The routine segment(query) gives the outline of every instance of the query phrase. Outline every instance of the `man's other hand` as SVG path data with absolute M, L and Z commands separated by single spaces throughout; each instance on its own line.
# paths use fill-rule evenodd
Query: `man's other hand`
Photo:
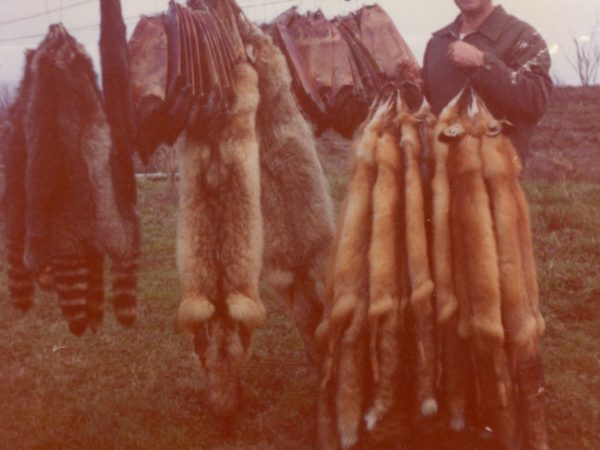
M 467 68 L 476 68 L 482 66 L 484 63 L 484 52 L 472 45 L 462 41 L 456 41 L 448 46 L 448 58 L 456 66 Z

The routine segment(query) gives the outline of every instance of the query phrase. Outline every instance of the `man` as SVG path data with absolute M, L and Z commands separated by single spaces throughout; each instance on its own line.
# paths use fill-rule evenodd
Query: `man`
M 552 82 L 549 76 L 550 56 L 544 40 L 531 26 L 506 13 L 501 6 L 494 6 L 491 0 L 454 0 L 461 12 L 454 22 L 434 33 L 428 44 L 424 58 L 423 73 L 427 97 L 435 114 L 439 114 L 444 107 L 463 87 L 469 81 L 483 98 L 493 115 L 498 119 L 506 119 L 514 125 L 513 129 L 508 133 L 521 158 L 525 162 L 529 153 L 531 136 L 535 125 L 544 114 L 552 87 Z

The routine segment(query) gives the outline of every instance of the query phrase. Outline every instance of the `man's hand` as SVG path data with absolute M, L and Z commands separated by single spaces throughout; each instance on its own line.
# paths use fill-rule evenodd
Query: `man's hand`
M 467 68 L 476 68 L 482 66 L 484 63 L 484 52 L 472 45 L 462 41 L 456 41 L 448 46 L 448 58 L 456 66 Z

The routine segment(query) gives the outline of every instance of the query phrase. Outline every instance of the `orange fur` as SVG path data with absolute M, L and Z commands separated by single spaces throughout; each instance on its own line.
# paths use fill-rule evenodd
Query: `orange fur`
M 410 299 L 410 304 L 415 316 L 417 355 L 417 398 L 423 415 L 431 415 L 438 411 L 434 399 L 435 349 L 434 345 L 432 295 L 434 288 L 429 268 L 425 219 L 424 198 L 420 170 L 421 151 L 415 118 L 405 111 L 400 121 L 401 140 L 400 145 L 404 154 L 405 224 L 407 259 L 411 290 Z
M 537 341 L 543 332 L 544 322 L 538 307 L 538 291 L 526 200 L 518 179 L 520 164 L 516 151 L 507 137 L 499 133 L 482 136 L 482 157 L 484 173 L 491 199 L 498 248 L 502 298 L 502 311 L 511 371 L 514 374 L 521 371 L 523 367 L 535 366 L 540 359 Z M 547 449 L 543 401 L 536 389 L 543 389 L 542 380 L 533 380 L 526 382 L 533 385 L 533 392 L 525 386 L 520 386 L 519 395 L 524 414 L 526 440 L 532 449 Z M 499 129 L 490 113 L 483 104 L 481 116 L 489 127 Z
M 443 112 L 433 131 L 434 138 L 432 145 L 434 161 L 434 176 L 432 182 L 432 225 L 433 231 L 432 240 L 433 253 L 432 262 L 435 287 L 437 323 L 443 323 L 449 320 L 458 308 L 458 303 L 455 293 L 454 283 L 452 277 L 452 254 L 449 217 L 450 211 L 450 187 L 447 167 L 449 147 L 448 143 L 440 141 L 437 137 L 449 125 L 447 116 L 445 118 Z
M 507 288 L 505 284 L 507 271 L 501 264 L 510 258 L 510 231 L 507 227 L 506 217 L 510 217 L 515 208 L 506 197 L 498 194 L 502 187 L 486 185 L 491 148 L 486 133 L 492 125 L 485 115 L 485 107 L 479 98 L 472 93 L 469 106 L 459 100 L 453 106 L 457 124 L 446 131 L 447 136 L 454 137 L 456 142 L 451 143 L 449 161 L 452 197 L 451 202 L 451 221 L 454 255 L 455 285 L 459 300 L 460 316 L 471 340 L 483 419 L 494 426 L 498 440 L 505 446 L 509 448 L 515 444 L 517 431 L 511 373 L 504 347 L 503 302 Z
M 370 283 L 369 323 L 371 364 L 375 386 L 375 390 L 371 407 L 365 418 L 368 429 L 372 429 L 389 411 L 393 405 L 396 391 L 396 376 L 399 360 L 398 356 L 399 348 L 398 335 L 400 300 L 401 293 L 398 276 L 400 272 L 399 263 L 400 258 L 398 240 L 402 231 L 398 226 L 400 219 L 402 200 L 401 190 L 402 172 L 402 162 L 401 151 L 397 143 L 397 136 L 390 130 L 385 130 L 377 142 L 376 153 L 377 177 L 373 190 L 373 225 L 371 243 L 369 250 Z

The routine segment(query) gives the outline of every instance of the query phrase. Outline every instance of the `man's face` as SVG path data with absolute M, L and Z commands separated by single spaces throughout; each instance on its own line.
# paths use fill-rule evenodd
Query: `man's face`
M 492 0 L 454 0 L 456 4 L 461 11 L 462 12 L 467 14 L 471 14 L 483 11 L 491 5 Z

